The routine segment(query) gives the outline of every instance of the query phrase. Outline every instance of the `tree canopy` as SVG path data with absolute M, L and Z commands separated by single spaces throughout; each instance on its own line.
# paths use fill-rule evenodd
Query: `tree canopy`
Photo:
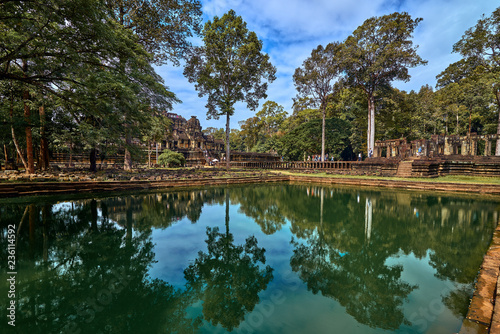
M 274 81 L 276 69 L 270 62 L 267 54 L 262 53 L 262 43 L 254 32 L 248 30 L 244 21 L 232 9 L 220 18 L 216 16 L 213 20 L 206 23 L 202 32 L 204 46 L 195 47 L 189 57 L 183 74 L 188 78 L 189 82 L 194 83 L 200 97 L 208 95 L 208 101 L 206 105 L 208 118 L 218 119 L 222 114 L 226 116 L 226 165 L 229 169 L 230 157 L 229 141 L 230 127 L 229 121 L 234 112 L 234 104 L 239 101 L 245 101 L 249 110 L 255 110 L 258 106 L 259 100 L 266 97 L 267 83 L 262 80 Z
M 410 77 L 407 69 L 420 65 L 427 64 L 416 52 L 417 47 L 413 45 L 411 40 L 413 32 L 422 19 L 412 19 L 408 13 L 395 13 L 379 17 L 373 17 L 367 20 L 348 37 L 343 44 L 342 58 L 346 84 L 351 87 L 356 87 L 363 91 L 368 101 L 367 151 L 373 150 L 375 139 L 375 106 L 377 95 L 381 88 L 390 87 L 393 80 L 409 81 Z
M 333 43 L 329 43 L 326 47 L 320 45 L 312 51 L 311 56 L 304 61 L 301 67 L 296 69 L 293 77 L 296 88 L 298 92 L 298 98 L 311 97 L 315 104 L 321 110 L 323 122 L 322 124 L 321 151 L 321 160 L 324 161 L 325 157 L 325 129 L 326 107 L 329 97 L 340 89 L 336 82 L 339 78 L 341 73 L 341 44 L 337 42 Z
M 445 87 L 454 84 L 459 84 L 463 86 L 467 86 L 466 91 L 477 88 L 477 83 L 488 81 L 487 86 L 491 87 L 491 89 L 486 88 L 472 94 L 477 96 L 479 94 L 487 97 L 489 95 L 497 106 L 498 118 L 496 134 L 500 136 L 500 29 L 500 6 L 489 17 L 483 16 L 474 27 L 468 29 L 457 43 L 454 44 L 453 51 L 461 54 L 463 58 L 457 62 L 449 65 L 445 71 L 438 75 L 438 86 Z M 469 96 L 468 100 L 470 115 L 472 114 L 471 105 L 473 97 L 470 94 L 464 93 Z M 500 139 L 497 139 L 496 148 L 496 155 L 500 155 Z M 470 87 L 471 84 L 476 87 Z

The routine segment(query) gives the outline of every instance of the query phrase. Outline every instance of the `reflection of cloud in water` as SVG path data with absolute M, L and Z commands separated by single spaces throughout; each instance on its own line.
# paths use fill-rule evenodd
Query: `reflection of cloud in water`
M 425 325 L 436 331 L 438 322 L 451 329 L 461 318 L 461 305 L 467 303 L 467 293 L 489 241 L 489 235 L 497 215 L 495 203 L 464 198 L 404 192 L 350 189 L 334 187 L 278 185 L 253 185 L 249 187 L 230 187 L 230 228 L 236 246 L 243 244 L 248 236 L 255 235 L 259 246 L 266 249 L 266 264 L 274 268 L 274 279 L 258 295 L 261 302 L 246 316 L 241 329 L 256 323 L 261 316 L 262 322 L 254 332 L 318 333 L 336 331 L 344 333 L 377 332 L 388 327 L 410 332 L 418 329 L 421 318 L 412 318 L 414 313 L 432 304 L 436 309 L 444 309 L 441 313 L 432 315 L 436 320 Z M 149 276 L 144 282 L 159 278 L 175 286 L 175 292 L 187 298 L 183 271 L 198 258 L 198 251 L 208 253 L 205 230 L 207 226 L 224 228 L 225 190 L 202 190 L 115 197 L 98 199 L 93 203 L 89 200 L 66 201 L 52 205 L 52 214 L 57 217 L 46 235 L 56 241 L 47 242 L 49 259 L 59 266 L 60 276 L 72 276 L 69 263 L 63 264 L 69 256 L 81 272 L 72 279 L 83 287 L 87 284 L 87 273 L 95 274 L 141 257 L 152 260 L 142 268 Z M 31 248 L 36 252 L 41 244 L 28 245 L 28 225 L 26 221 L 20 237 L 22 253 Z M 282 292 L 283 302 L 271 309 L 265 308 L 278 292 Z M 292 291 L 283 275 L 290 272 L 299 282 Z M 390 308 L 401 308 L 403 316 L 387 320 L 387 314 L 394 315 Z M 24 206 L 13 209 L 13 220 L 18 222 L 24 210 Z M 204 329 L 212 333 L 218 329 L 206 323 Z M 202 303 L 190 307 L 201 314 Z M 399 299 L 390 301 L 394 289 Z M 73 250 L 86 251 L 73 257 Z M 400 319 L 413 321 L 413 327 Z M 97 271 L 89 263 L 98 263 Z M 115 252 L 122 253 L 118 262 Z M 417 220 L 414 207 L 420 212 Z M 151 298 L 158 292 L 150 290 Z M 114 240 L 108 245 L 109 236 Z M 447 286 L 453 281 L 453 289 Z M 389 311 L 379 312 L 384 307 Z

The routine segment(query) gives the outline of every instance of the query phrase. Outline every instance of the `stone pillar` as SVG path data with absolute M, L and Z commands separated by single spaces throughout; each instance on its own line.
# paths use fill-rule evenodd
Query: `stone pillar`
M 491 154 L 492 145 L 491 141 L 487 138 L 485 139 L 485 143 L 484 156 L 490 156 Z
M 471 137 L 470 142 L 470 155 L 472 156 L 476 156 L 477 154 L 477 139 L 472 139 Z
M 468 154 L 468 140 L 466 139 L 462 139 L 461 142 L 461 155 L 464 156 Z
M 453 152 L 453 147 L 450 143 L 450 139 L 447 137 L 445 137 L 444 140 L 444 155 L 451 155 Z
M 427 157 L 429 154 L 429 144 L 425 139 L 423 142 L 422 156 L 423 156 Z

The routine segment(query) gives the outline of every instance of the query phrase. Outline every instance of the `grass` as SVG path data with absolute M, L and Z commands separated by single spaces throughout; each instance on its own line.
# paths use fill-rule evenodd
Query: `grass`
M 352 175 L 332 174 L 328 174 L 324 172 L 311 174 L 302 173 L 298 172 L 278 171 L 272 171 L 276 173 L 281 173 L 287 175 L 291 175 L 315 177 L 342 178 L 376 180 L 410 181 L 415 182 L 444 183 L 452 183 L 475 184 L 485 184 L 500 185 L 500 178 L 496 177 L 463 176 L 447 175 L 449 176 L 442 176 L 435 178 L 405 178 L 395 177 L 373 176 L 361 175 L 363 176 Z

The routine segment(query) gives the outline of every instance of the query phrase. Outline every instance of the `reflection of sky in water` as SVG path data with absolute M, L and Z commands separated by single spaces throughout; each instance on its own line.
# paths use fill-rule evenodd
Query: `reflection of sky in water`
M 270 235 L 264 234 L 259 226 L 249 217 L 243 214 L 239 204 L 231 204 L 229 212 L 230 222 L 229 229 L 235 238 L 235 244 L 243 244 L 246 237 L 255 235 L 260 246 L 266 249 L 266 261 L 274 270 L 274 278 L 269 284 L 266 290 L 259 293 L 260 301 L 252 312 L 245 316 L 245 320 L 235 332 L 242 333 L 390 333 L 394 331 L 375 328 L 360 323 L 335 299 L 318 294 L 313 294 L 290 267 L 290 261 L 294 247 L 289 241 L 293 238 L 303 245 L 304 240 L 293 236 L 289 220 L 278 231 Z M 435 333 L 458 331 L 462 320 L 454 314 L 443 304 L 443 300 L 451 291 L 464 286 L 437 278 L 437 270 L 430 265 L 430 251 L 424 256 L 418 259 L 413 253 L 406 255 L 401 252 L 388 257 L 384 264 L 388 267 L 398 266 L 402 268 L 400 280 L 414 287 L 402 304 L 403 315 L 414 327 L 404 323 L 394 333 L 418 333 L 422 332 Z M 225 204 L 203 206 L 201 216 L 195 224 L 184 218 L 166 229 L 154 229 L 152 235 L 157 263 L 153 264 L 149 272 L 152 278 L 159 278 L 181 288 L 186 283 L 183 271 L 196 259 L 200 250 L 206 252 L 206 226 L 219 227 L 220 232 L 225 232 Z M 365 243 L 370 243 L 370 237 L 374 231 L 375 218 L 371 199 L 361 200 L 358 192 L 354 198 L 361 216 L 351 222 L 365 234 Z M 206 333 L 226 332 L 219 326 L 215 327 L 205 324 L 201 332 Z M 421 218 L 418 209 L 411 207 L 399 208 L 415 218 Z M 336 250 L 340 258 L 349 257 L 350 253 L 342 250 Z M 321 193 L 320 192 L 307 189 L 308 196 L 317 196 Z M 202 304 L 198 304 L 192 308 L 201 313 Z M 338 218 L 325 217 L 325 224 Z M 336 194 L 325 191 L 325 195 L 333 198 Z M 319 236 L 316 229 L 312 236 Z M 331 268 L 339 268 L 334 263 Z M 449 233 L 453 233 L 453 226 Z
M 218 227 L 220 232 L 225 232 L 225 204 L 220 205 L 204 205 L 200 220 L 193 224 L 185 217 L 166 229 L 154 229 L 152 235 L 157 263 L 154 263 L 148 274 L 153 278 L 160 278 L 175 286 L 181 286 L 185 284 L 183 270 L 196 259 L 200 250 L 206 253 L 206 227 Z M 266 248 L 266 265 L 268 264 L 277 271 L 283 267 L 289 268 L 289 260 L 292 253 L 292 248 L 290 244 L 291 234 L 288 225 L 269 237 L 263 233 L 258 225 L 254 223 L 252 219 L 239 212 L 239 205 L 231 205 L 229 213 L 230 219 L 229 228 L 234 237 L 234 244 L 243 244 L 246 238 L 252 235 L 256 236 L 259 247 Z
M 244 245 L 247 237 L 255 236 L 259 247 L 265 248 L 266 264 L 256 263 L 262 269 L 268 264 L 273 270 L 273 279 L 264 287 L 253 291 L 259 296 L 244 315 L 244 321 L 234 328 L 234 333 L 449 333 L 459 331 L 462 318 L 459 303 L 465 304 L 472 288 L 473 278 L 488 244 L 498 215 L 496 202 L 478 201 L 418 193 L 366 190 L 313 186 L 255 185 L 257 186 L 229 188 L 229 231 L 234 237 L 234 246 Z M 48 255 L 54 267 L 75 254 L 74 260 L 83 266 L 80 270 L 83 289 L 88 283 L 84 280 L 91 273 L 85 268 L 100 267 L 104 257 L 109 266 L 120 265 L 137 255 L 152 240 L 155 263 L 148 262 L 150 278 L 159 279 L 186 292 L 185 270 L 199 258 L 199 251 L 207 253 L 206 228 L 218 227 L 220 233 L 226 233 L 225 189 L 209 188 L 203 191 L 188 191 L 104 198 L 71 202 L 65 200 L 51 206 L 56 223 L 69 228 L 59 235 L 54 226 L 52 234 L 59 236 L 42 245 L 49 246 Z M 202 316 L 204 303 L 198 300 L 198 294 L 185 310 L 189 316 Z M 220 325 L 214 326 L 205 321 L 199 333 L 226 333 Z M 248 282 L 242 279 L 243 285 L 231 285 L 229 294 L 212 294 L 218 296 L 238 295 Z M 26 247 L 33 246 L 24 222 Z M 240 278 L 251 271 L 234 271 L 229 274 Z M 106 247 L 112 241 L 122 258 Z M 21 206 L 16 209 L 20 220 L 25 208 Z M 71 276 L 66 270 L 69 261 L 58 269 Z M 452 291 L 458 299 L 448 300 Z M 60 253 L 50 251 L 53 244 Z M 94 248 L 100 250 L 100 255 L 93 254 Z M 135 238 L 142 241 L 133 247 Z M 63 247 L 68 240 L 69 251 Z M 215 268 L 223 271 L 225 264 Z M 37 250 L 43 250 L 40 241 Z M 108 211 L 108 218 L 102 216 Z

